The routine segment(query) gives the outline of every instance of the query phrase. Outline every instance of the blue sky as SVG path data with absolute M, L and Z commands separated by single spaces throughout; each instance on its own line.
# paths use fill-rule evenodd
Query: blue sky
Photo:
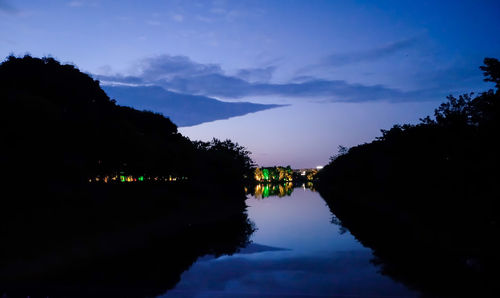
M 246 101 L 262 103 L 286 103 L 290 106 L 180 129 L 182 133 L 193 139 L 230 138 L 249 148 L 255 161 L 262 165 L 289 164 L 295 167 L 307 167 L 325 164 L 339 145 L 351 146 L 372 140 L 382 128 L 386 129 L 396 123 L 415 122 L 432 111 L 446 95 L 485 90 L 493 86 L 483 82 L 479 68 L 484 57 L 500 57 L 500 2 L 496 1 L 99 1 L 24 1 L 0 0 L 0 56 L 29 53 L 35 56 L 50 55 L 63 62 L 72 63 L 104 82 L 113 82 L 158 85 L 173 91 L 210 96 L 227 101 Z

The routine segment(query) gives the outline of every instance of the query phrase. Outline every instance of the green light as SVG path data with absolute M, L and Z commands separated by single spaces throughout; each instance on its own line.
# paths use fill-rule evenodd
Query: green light
M 120 177 L 120 181 L 123 182 L 125 182 L 125 176 L 121 175 Z
M 269 170 L 267 169 L 262 169 L 262 175 L 264 180 L 269 180 Z
M 266 184 L 264 187 L 262 194 L 263 199 L 264 198 L 269 197 L 270 193 L 269 186 Z
M 143 181 L 144 179 L 144 177 L 143 176 L 139 176 L 138 179 L 139 181 Z

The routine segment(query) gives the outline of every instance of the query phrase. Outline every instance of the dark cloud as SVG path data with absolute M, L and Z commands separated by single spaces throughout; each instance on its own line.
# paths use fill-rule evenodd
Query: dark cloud
M 273 66 L 267 66 L 269 67 L 261 68 L 255 68 L 243 69 L 239 70 L 236 76 L 247 81 L 252 82 L 267 82 L 271 79 L 273 74 L 277 67 Z
M 212 74 L 208 75 L 202 75 L 194 77 L 176 77 L 169 81 L 165 81 L 157 82 L 165 87 L 179 92 L 193 94 L 199 94 L 217 96 L 229 98 L 240 98 L 249 95 L 254 95 L 252 91 L 253 84 L 249 82 L 236 77 L 229 76 L 221 74 Z
M 399 101 L 410 100 L 415 100 L 414 94 L 391 88 L 381 85 L 371 85 L 353 84 L 340 80 L 329 80 L 313 79 L 297 83 L 280 84 L 258 83 L 253 83 L 234 77 L 216 74 L 211 75 L 199 76 L 195 78 L 176 78 L 170 81 L 157 82 L 167 88 L 184 93 L 209 95 L 230 98 L 237 98 L 261 95 L 259 96 L 275 95 L 287 97 L 319 97 L 327 99 L 331 101 L 348 101 L 357 102 L 379 100 Z
M 118 104 L 126 106 L 130 106 L 140 110 L 149 110 L 161 113 L 170 118 L 177 126 L 190 126 L 212 121 L 245 115 L 249 113 L 280 107 L 280 105 L 268 105 L 243 102 L 224 102 L 209 97 L 177 93 L 165 90 L 157 86 L 108 86 L 103 86 L 103 88 L 110 97 L 116 99 Z
M 303 77 L 290 83 L 278 84 L 263 82 L 265 78 L 270 78 L 275 68 L 271 66 L 265 68 L 240 70 L 236 76 L 226 75 L 218 64 L 203 64 L 195 62 L 184 56 L 175 56 L 163 55 L 157 57 L 144 59 L 137 65 L 138 75 L 134 76 L 124 76 L 120 75 L 110 76 L 97 75 L 96 78 L 108 83 L 118 83 L 134 85 L 140 84 L 147 85 L 157 85 L 172 91 L 188 94 L 211 96 L 236 99 L 251 96 L 276 96 L 310 98 L 318 98 L 331 101 L 358 102 L 378 100 L 399 101 L 418 100 L 416 92 L 407 92 L 381 85 L 371 85 L 355 84 L 340 80 L 325 80 L 312 77 Z M 404 45 L 394 45 L 390 48 L 399 48 Z M 251 82 L 257 77 L 261 77 L 259 81 Z
M 222 74 L 223 72 L 220 66 L 216 64 L 205 64 L 197 63 L 185 56 L 178 56 L 162 55 L 156 57 L 144 59 L 140 62 L 139 67 L 141 71 L 141 77 L 147 80 L 168 80 L 177 77 L 189 77 L 213 74 Z

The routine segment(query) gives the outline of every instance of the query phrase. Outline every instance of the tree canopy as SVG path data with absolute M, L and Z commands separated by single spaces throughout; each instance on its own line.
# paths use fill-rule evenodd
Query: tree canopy
M 88 176 L 114 172 L 123 172 L 140 174 L 188 176 L 202 178 L 198 173 L 218 169 L 224 169 L 231 172 L 234 177 L 244 178 L 244 172 L 253 166 L 247 150 L 229 140 L 223 141 L 215 140 L 210 143 L 194 143 L 177 132 L 177 126 L 163 115 L 149 111 L 139 111 L 129 107 L 120 106 L 101 89 L 99 81 L 80 71 L 74 65 L 62 64 L 52 58 L 35 58 L 28 55 L 22 57 L 9 56 L 0 66 L 0 129 L 3 136 L 3 151 L 0 160 L 3 169 L 8 169 L 8 176 L 17 178 L 35 174 L 41 179 L 85 181 Z
M 376 255 L 381 256 L 388 264 L 385 270 L 393 275 L 396 267 L 405 274 L 401 278 L 413 278 L 413 282 L 420 283 L 425 278 L 414 274 L 429 274 L 425 270 L 432 266 L 433 270 L 454 275 L 460 272 L 465 273 L 460 277 L 468 281 L 478 278 L 483 282 L 491 282 L 500 263 L 495 235 L 499 233 L 500 209 L 498 188 L 500 161 L 498 146 L 500 107 L 500 62 L 493 58 L 486 58 L 482 67 L 486 81 L 495 83 L 495 90 L 489 90 L 478 95 L 466 94 L 456 97 L 451 95 L 434 111 L 434 118 L 425 117 L 417 124 L 394 125 L 390 130 L 382 130 L 382 135 L 372 142 L 350 148 L 346 153 L 338 155 L 319 172 L 319 191 L 338 216 L 358 239 L 375 250 Z M 482 276 L 471 274 L 470 268 L 464 268 L 464 260 L 475 260 L 479 265 Z M 409 261 L 408 256 L 422 256 Z M 456 272 L 450 273 L 450 268 L 456 268 Z M 409 268 L 397 264 L 409 264 Z

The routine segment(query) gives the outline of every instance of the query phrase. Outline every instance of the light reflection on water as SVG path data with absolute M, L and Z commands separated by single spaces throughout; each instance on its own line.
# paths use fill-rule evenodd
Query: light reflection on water
M 281 192 L 279 186 L 277 196 L 269 196 L 262 200 L 263 194 L 249 195 L 247 201 L 249 218 L 255 223 L 257 230 L 252 236 L 252 244 L 237 254 L 215 258 L 206 257 L 200 259 L 187 271 L 182 274 L 181 280 L 174 289 L 166 293 L 165 297 L 207 297 L 220 296 L 224 297 L 259 296 L 319 296 L 348 295 L 356 297 L 384 295 L 412 297 L 417 295 L 377 272 L 377 268 L 370 262 L 372 258 L 371 251 L 363 246 L 350 234 L 332 222 L 332 214 L 319 194 L 306 188 L 296 188 L 284 198 L 278 196 Z
M 301 188 L 305 190 L 306 188 L 312 191 L 315 191 L 313 182 L 307 182 L 296 184 L 289 182 L 284 182 L 282 183 L 260 183 L 256 185 L 251 189 L 249 190 L 245 187 L 247 194 L 251 194 L 251 197 L 258 199 L 264 199 L 268 197 L 276 197 L 274 196 L 281 197 L 290 196 L 296 187 L 300 185 Z

